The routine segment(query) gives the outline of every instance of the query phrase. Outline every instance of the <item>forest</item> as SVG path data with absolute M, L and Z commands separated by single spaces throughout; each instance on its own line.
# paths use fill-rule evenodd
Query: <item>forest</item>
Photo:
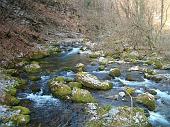
M 100 127 L 170 127 L 170 121 L 170 85 L 170 0 L 0 0 L 0 127 Z

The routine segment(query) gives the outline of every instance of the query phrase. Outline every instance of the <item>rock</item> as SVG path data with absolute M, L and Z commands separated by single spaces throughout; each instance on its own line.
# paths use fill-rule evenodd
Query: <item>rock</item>
M 126 87 L 125 90 L 126 94 L 131 95 L 133 95 L 135 92 L 135 88 L 130 87 Z
M 18 105 L 20 101 L 14 96 L 10 95 L 11 94 L 6 94 L 5 97 L 5 99 L 3 103 L 9 106 L 14 106 Z
M 155 75 L 150 75 L 147 73 L 145 73 L 144 76 L 146 78 L 152 80 L 156 82 L 160 82 L 162 80 L 166 78 L 162 75 L 157 74 Z
M 135 59 L 139 58 L 140 55 L 139 54 L 137 51 L 133 51 L 129 53 L 129 57 L 133 59 Z
M 82 88 L 82 84 L 78 82 L 69 82 L 69 84 L 68 85 L 72 88 L 76 87 L 77 88 Z
M 121 97 L 125 97 L 126 93 L 125 95 L 125 92 L 119 92 L 119 96 Z
M 83 72 L 85 69 L 85 65 L 81 63 L 79 63 L 74 67 L 76 68 L 76 72 Z
M 49 56 L 49 53 L 46 51 L 34 51 L 36 52 L 32 52 L 32 55 L 31 53 L 30 59 L 33 59 L 34 60 L 43 58 Z
M 105 67 L 104 65 L 100 65 L 98 69 L 100 70 L 98 71 L 102 71 L 106 68 Z
M 102 127 L 106 126 L 111 127 L 149 127 L 150 123 L 149 125 L 148 119 L 145 115 L 145 113 L 143 109 L 139 108 L 129 107 L 125 106 L 123 107 L 119 107 L 115 108 L 111 107 L 112 108 L 106 108 L 103 113 L 101 113 L 99 112 L 95 118 L 88 121 L 86 125 L 86 127 Z M 100 107 L 99 109 L 101 109 Z
M 13 96 L 16 96 L 17 90 L 15 87 L 12 87 L 8 89 L 7 88 L 6 93 L 11 95 Z
M 49 84 L 49 86 L 51 91 L 54 96 L 59 97 L 65 99 L 70 95 L 71 95 L 72 92 L 70 87 L 63 83 L 58 81 L 52 80 L 54 81 L 50 81 Z
M 148 90 L 147 91 L 147 92 L 153 95 L 157 95 L 157 93 L 154 89 L 150 89 Z
M 110 83 L 106 81 L 100 81 L 97 77 L 86 72 L 79 72 L 81 73 L 77 73 L 76 78 L 77 81 L 83 84 L 83 86 L 94 89 L 103 90 L 107 90 L 111 89 L 113 85 Z
M 101 57 L 98 59 L 98 61 L 100 65 L 104 65 L 108 64 L 109 60 L 107 58 Z
M 100 52 L 95 52 L 91 54 L 90 53 L 89 57 L 94 59 L 100 56 Z
M 149 126 L 148 118 L 146 117 L 143 109 L 139 108 L 133 108 L 125 106 L 126 107 L 118 107 L 117 109 L 113 109 L 109 111 L 109 116 L 113 116 L 111 117 L 113 118 L 111 123 L 110 126 L 121 127 L 129 126 L 134 127 L 145 127 Z
M 15 124 L 16 122 L 16 125 L 18 125 L 22 126 L 28 124 L 30 121 L 30 116 L 28 115 L 19 114 L 21 115 L 17 115 L 12 118 L 12 122 L 13 120 Z
M 29 76 L 29 79 L 32 81 L 37 81 L 41 79 L 41 77 L 37 76 Z
M 136 98 L 137 103 L 140 103 L 147 107 L 148 109 L 152 111 L 156 109 L 156 104 L 154 96 L 148 93 L 143 93 L 145 94 L 138 95 Z
M 154 64 L 154 68 L 157 69 L 162 69 L 163 67 L 163 65 L 161 61 L 159 60 L 160 61 L 155 61 Z
M 106 99 L 119 100 L 119 95 L 114 95 L 112 96 L 107 96 Z
M 129 67 L 128 71 L 140 71 L 142 69 L 138 66 L 134 66 L 130 68 Z
M 128 81 L 136 81 L 140 82 L 144 81 L 143 76 L 140 72 L 136 71 L 132 71 L 132 72 L 127 73 L 125 79 Z
M 25 115 L 29 115 L 30 114 L 30 110 L 27 108 L 20 106 L 16 106 L 12 107 L 13 110 L 17 110 L 18 111 L 19 109 L 19 113 Z
M 50 46 L 52 47 L 49 47 L 48 51 L 50 55 L 55 55 L 59 53 L 60 51 L 61 53 L 61 49 L 58 47 Z
M 72 91 L 71 98 L 72 101 L 79 103 L 88 103 L 95 102 L 95 99 L 94 98 L 89 91 L 82 89 L 74 87 Z
M 62 83 L 66 82 L 65 81 L 65 78 L 61 76 L 57 76 L 59 77 L 56 77 L 49 81 L 49 83 L 50 85 L 52 81 L 56 81 Z
M 118 77 L 122 74 L 121 73 L 119 68 L 114 68 L 110 70 L 109 75 L 113 77 Z
M 35 73 L 40 71 L 41 69 L 41 68 L 38 62 L 33 62 L 30 64 L 25 66 L 24 68 L 27 73 Z

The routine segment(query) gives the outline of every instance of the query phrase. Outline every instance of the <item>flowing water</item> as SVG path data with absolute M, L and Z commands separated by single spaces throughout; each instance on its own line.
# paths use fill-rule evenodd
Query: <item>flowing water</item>
M 132 82 L 125 80 L 125 76 L 127 72 L 128 68 L 134 66 L 128 63 L 124 63 L 120 64 L 119 62 L 112 64 L 108 65 L 104 71 L 98 71 L 98 64 L 94 65 L 91 65 L 89 60 L 86 54 L 78 54 L 79 48 L 76 47 L 71 50 L 66 52 L 61 53 L 60 55 L 52 56 L 42 59 L 39 61 L 42 67 L 41 73 L 33 74 L 40 77 L 40 81 L 33 81 L 35 82 L 29 80 L 28 85 L 25 89 L 18 91 L 18 97 L 21 101 L 23 106 L 28 107 L 31 111 L 31 122 L 29 126 L 32 127 L 84 127 L 85 123 L 88 118 L 88 116 L 85 112 L 84 108 L 86 105 L 74 103 L 69 101 L 65 101 L 58 98 L 54 98 L 51 94 L 48 88 L 48 81 L 54 77 L 59 76 L 64 76 L 73 79 L 75 78 L 75 73 L 71 71 L 65 70 L 64 71 L 65 67 L 74 67 L 78 63 L 84 63 L 86 66 L 86 70 L 92 74 L 96 75 L 99 79 L 103 80 L 107 80 L 111 81 L 114 85 L 112 90 L 107 91 L 94 91 L 90 90 L 100 105 L 110 104 L 114 106 L 123 106 L 125 105 L 130 106 L 130 102 L 128 99 L 123 101 L 120 99 L 117 101 L 109 99 L 106 97 L 119 94 L 122 90 L 125 84 L 128 86 L 136 88 L 136 93 L 142 93 L 148 89 L 152 89 L 156 90 L 157 94 L 157 104 L 158 106 L 155 112 L 149 112 L 150 116 L 149 119 L 154 127 L 169 127 L 170 125 L 170 87 L 168 83 L 156 83 L 152 81 L 143 78 L 143 74 L 137 74 L 142 78 L 138 81 Z M 113 79 L 108 75 L 109 71 L 113 67 L 119 67 L 122 71 L 121 77 Z M 21 77 L 28 80 L 28 74 L 22 73 Z M 167 70 L 161 73 L 166 75 L 170 74 Z M 38 92 L 32 92 L 36 88 Z M 141 105 L 135 104 L 136 107 Z

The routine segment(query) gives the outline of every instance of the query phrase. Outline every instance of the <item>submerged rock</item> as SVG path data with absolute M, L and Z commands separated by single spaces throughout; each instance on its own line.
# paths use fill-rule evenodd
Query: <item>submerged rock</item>
M 142 104 L 148 108 L 148 109 L 152 111 L 156 109 L 156 103 L 155 99 L 153 95 L 149 93 L 143 93 L 145 94 L 138 95 L 136 98 L 136 102 Z
M 24 68 L 27 73 L 35 73 L 40 71 L 41 69 L 41 68 L 38 62 L 33 62 L 30 64 L 25 66 Z
M 86 72 L 79 72 L 81 73 L 77 73 L 76 77 L 77 81 L 83 84 L 83 86 L 94 89 L 103 90 L 108 90 L 112 88 L 113 84 L 110 83 L 106 81 L 100 81 L 97 77 Z
M 72 91 L 71 98 L 72 101 L 80 103 L 88 103 L 95 102 L 95 99 L 94 98 L 88 90 L 86 90 L 74 87 Z
M 104 65 L 100 65 L 98 69 L 100 70 L 98 71 L 102 71 L 106 68 L 105 67 Z
M 109 75 L 113 77 L 118 77 L 122 74 L 121 73 L 119 68 L 114 68 L 110 70 Z

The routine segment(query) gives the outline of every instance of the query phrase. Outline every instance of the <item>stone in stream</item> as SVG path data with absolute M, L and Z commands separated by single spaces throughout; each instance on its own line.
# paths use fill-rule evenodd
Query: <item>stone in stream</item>
M 82 84 L 78 82 L 69 82 L 69 84 L 68 85 L 72 88 L 76 87 L 77 88 L 82 88 Z
M 30 54 L 30 59 L 34 60 L 39 59 L 46 57 L 50 55 L 48 52 L 49 51 L 44 51 L 46 50 L 42 51 L 36 51 L 32 52 L 31 56 Z
M 107 90 L 112 89 L 113 84 L 106 81 L 100 81 L 96 76 L 92 75 L 87 72 L 79 72 L 78 74 L 77 72 L 76 79 L 77 81 L 83 84 L 83 86 L 93 89 L 102 90 Z
M 76 67 L 76 72 L 83 72 L 85 69 L 85 65 L 81 63 L 77 63 L 79 64 L 76 64 L 75 69 Z
M 69 95 L 71 95 L 72 91 L 70 87 L 62 82 L 63 81 L 56 81 L 55 79 L 49 82 L 49 87 L 51 91 L 54 96 L 59 97 L 63 99 L 65 99 L 69 98 Z
M 41 68 L 38 62 L 33 62 L 30 64 L 25 66 L 24 69 L 27 73 L 35 73 L 40 71 L 41 69 Z
M 127 73 L 125 79 L 128 81 L 136 81 L 140 82 L 144 81 L 143 77 L 141 73 L 137 71 L 135 71 Z
M 100 65 L 98 69 L 100 70 L 98 71 L 102 71 L 106 68 L 105 67 L 104 65 Z
M 149 93 L 143 93 L 145 94 L 138 95 L 136 98 L 136 102 L 142 104 L 148 108 L 148 109 L 152 111 L 156 109 L 156 103 L 155 99 L 153 95 Z
M 124 91 L 127 93 L 125 94 L 132 95 L 135 93 L 135 88 L 129 87 L 125 87 Z
M 121 73 L 119 68 L 114 68 L 110 70 L 109 75 L 113 77 L 118 77 L 122 74 Z
M 87 90 L 74 87 L 72 91 L 71 98 L 72 101 L 79 103 L 88 103 L 95 102 L 95 100 L 91 93 Z
M 89 112 L 92 114 L 92 118 L 86 123 L 86 127 L 101 127 L 105 126 L 114 127 L 149 127 L 150 125 L 150 124 L 147 117 L 146 116 L 143 109 L 134 107 L 129 107 L 125 106 L 123 107 L 115 107 L 107 108 L 97 107 L 96 111 Z M 102 114 L 101 112 L 102 110 Z M 96 116 L 93 116 L 94 115 Z

